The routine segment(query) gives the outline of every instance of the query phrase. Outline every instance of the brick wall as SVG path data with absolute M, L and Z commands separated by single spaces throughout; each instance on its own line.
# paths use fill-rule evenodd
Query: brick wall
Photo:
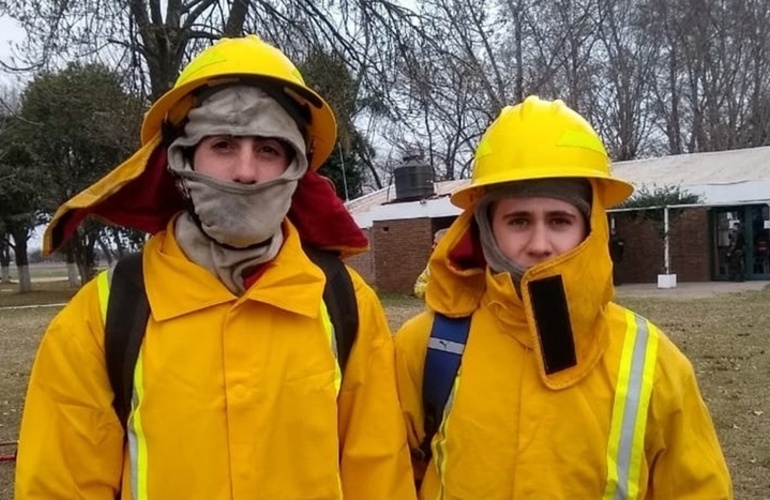
M 690 208 L 681 210 L 680 214 L 673 225 L 670 238 L 670 244 L 671 272 L 676 273 L 678 281 L 688 282 L 711 281 L 709 226 L 709 211 L 705 208 Z
M 433 224 L 430 218 L 383 221 L 375 221 L 370 234 L 370 241 L 373 249 L 374 269 L 374 281 L 378 292 L 412 294 L 414 282 L 426 265 L 431 249 L 433 234 Z
M 414 282 L 426 265 L 431 249 L 433 234 L 436 230 L 449 225 L 454 218 L 431 219 L 420 218 L 388 221 L 377 221 L 367 233 L 371 249 L 367 253 L 348 259 L 347 263 L 356 269 L 378 292 L 412 294 Z M 689 208 L 670 213 L 670 254 L 671 272 L 676 273 L 678 281 L 709 281 L 711 277 L 709 250 L 709 213 L 707 208 Z M 653 222 L 632 212 L 613 213 L 618 232 L 626 241 L 624 259 L 618 266 L 622 283 L 656 283 L 658 274 L 663 272 L 664 265 L 663 238 Z
M 656 283 L 658 274 L 664 271 L 664 250 L 661 232 L 662 223 L 656 223 L 636 212 L 613 213 L 618 234 L 626 240 L 623 262 L 617 264 L 621 283 Z M 690 281 L 707 281 L 711 280 L 709 253 L 708 208 L 688 208 L 670 212 L 670 272 L 677 274 L 677 280 L 681 282 Z
M 345 263 L 357 271 L 368 284 L 376 289 L 374 266 L 374 255 L 370 229 L 363 229 L 364 233 L 369 241 L 370 248 L 367 252 L 350 257 L 345 260 Z

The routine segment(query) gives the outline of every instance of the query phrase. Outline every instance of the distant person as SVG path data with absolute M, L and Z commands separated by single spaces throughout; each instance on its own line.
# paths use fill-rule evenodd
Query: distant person
M 755 239 L 754 260 L 754 272 L 760 274 L 766 274 L 770 271 L 770 267 L 768 264 L 768 240 L 766 234 L 760 234 L 758 238 Z
M 334 147 L 337 127 L 332 109 L 304 80 L 295 65 L 278 49 L 253 36 L 222 39 L 191 60 L 172 89 L 158 99 L 145 116 L 140 151 L 59 209 L 45 235 L 48 251 L 61 245 L 85 215 L 91 214 L 153 233 L 138 258 L 125 259 L 84 286 L 51 322 L 43 338 L 32 369 L 22 418 L 15 486 L 15 499 L 88 499 L 230 500 L 235 499 L 398 500 L 415 498 L 409 453 L 396 387 L 393 342 L 384 311 L 374 291 L 339 258 L 365 250 L 368 243 L 326 178 L 316 173 Z
M 421 299 L 424 297 L 425 291 L 430 275 L 429 265 L 427 265 L 418 277 L 414 285 L 414 296 Z M 433 252 L 441 239 L 448 229 L 444 228 L 437 231 L 434 234 L 431 252 Z
M 742 226 L 740 222 L 736 222 L 731 231 L 729 237 L 729 244 L 727 256 L 728 257 L 729 277 L 731 281 L 743 282 L 745 279 L 745 251 L 746 241 Z
M 625 239 L 618 234 L 617 230 L 613 225 L 611 232 L 609 243 L 609 248 L 611 260 L 613 264 L 613 270 L 612 274 L 613 280 L 613 284 L 617 286 L 621 284 L 619 268 L 619 263 L 622 262 L 625 248 Z
M 470 184 L 452 194 L 451 202 L 462 210 L 430 260 L 431 275 L 426 291 L 427 310 L 406 322 L 395 337 L 399 388 L 421 499 L 643 499 L 648 500 L 729 499 L 733 496 L 730 476 L 709 412 L 699 390 L 693 367 L 673 342 L 649 320 L 613 301 L 606 209 L 629 198 L 633 186 L 611 175 L 609 159 L 600 138 L 586 120 L 562 102 L 529 97 L 522 104 L 506 107 L 484 133 L 476 150 Z

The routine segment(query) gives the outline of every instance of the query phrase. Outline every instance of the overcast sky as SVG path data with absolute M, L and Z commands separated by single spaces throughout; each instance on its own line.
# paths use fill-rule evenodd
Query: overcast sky
M 0 15 L 0 60 L 6 63 L 10 63 L 11 50 L 10 48 L 12 43 L 22 41 L 24 36 L 24 32 L 13 19 L 11 19 L 4 15 Z M 29 249 L 31 250 L 40 248 L 42 243 L 42 228 L 37 228 L 34 235 L 29 242 Z M 8 73 L 0 66 L 0 86 L 9 85 L 17 80 L 16 76 Z
M 11 44 L 21 42 L 24 36 L 24 32 L 14 20 L 4 15 L 0 15 L 0 60 L 6 63 L 10 63 L 11 51 Z M 7 84 L 16 80 L 16 77 L 6 72 L 0 66 L 0 83 Z

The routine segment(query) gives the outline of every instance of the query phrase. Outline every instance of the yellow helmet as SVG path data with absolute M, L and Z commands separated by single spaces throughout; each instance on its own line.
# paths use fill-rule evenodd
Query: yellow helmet
M 550 101 L 541 100 L 536 96 L 530 96 L 517 106 L 506 106 L 484 134 L 476 150 L 471 183 L 452 194 L 451 202 L 462 209 L 467 209 L 483 196 L 486 186 L 516 181 L 557 177 L 576 177 L 597 179 L 601 198 L 605 207 L 613 206 L 627 199 L 633 191 L 633 185 L 612 177 L 609 158 L 600 138 L 587 121 L 560 100 Z
M 283 91 L 301 106 L 306 107 L 311 115 L 306 137 L 310 168 L 316 169 L 327 159 L 333 148 L 336 140 L 336 122 L 334 114 L 329 105 L 314 91 L 307 86 L 294 64 L 278 49 L 263 41 L 256 34 L 239 38 L 223 38 L 200 54 L 187 65 L 178 78 L 173 88 L 160 97 L 145 115 L 141 131 L 142 146 L 146 144 L 161 130 L 163 122 L 167 121 L 174 125 L 180 125 L 190 109 L 198 104 L 194 96 L 196 90 L 205 86 L 212 86 L 235 81 L 240 77 L 256 77 L 285 84 Z

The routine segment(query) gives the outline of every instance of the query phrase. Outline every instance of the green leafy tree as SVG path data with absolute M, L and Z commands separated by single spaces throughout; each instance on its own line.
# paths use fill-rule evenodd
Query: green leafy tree
M 317 49 L 312 51 L 298 67 L 307 83 L 325 98 L 334 111 L 337 121 L 337 143 L 330 157 L 319 171 L 334 182 L 337 193 L 342 199 L 350 199 L 360 196 L 363 191 L 364 173 L 366 166 L 364 159 L 373 156 L 373 151 L 365 139 L 357 130 L 354 123 L 354 118 L 359 110 L 359 104 L 356 100 L 356 83 L 344 61 L 335 55 Z
M 664 235 L 664 213 L 663 208 L 677 205 L 698 204 L 702 202 L 700 195 L 692 193 L 677 186 L 664 186 L 651 189 L 644 186 L 635 191 L 631 197 L 617 207 L 622 209 L 637 208 L 636 216 L 650 220 L 662 236 Z M 669 222 L 672 223 L 681 213 L 681 209 L 669 209 Z
M 6 125 L 0 132 L 0 190 L 0 230 L 3 240 L 1 247 L 7 258 L 9 249 L 13 250 L 19 277 L 19 293 L 31 292 L 31 281 L 29 273 L 27 243 L 37 223 L 40 203 L 40 174 L 34 169 L 31 155 L 19 138 L 14 127 L 6 121 Z M 6 267 L 8 262 L 2 262 Z
M 364 138 L 356 132 L 354 140 L 354 146 L 348 150 L 343 149 L 339 144 L 332 152 L 329 158 L 320 169 L 319 173 L 329 178 L 334 183 L 336 192 L 339 197 L 346 201 L 359 197 L 363 195 L 364 175 L 365 168 L 359 151 L 364 148 L 369 148 Z
M 137 147 L 137 134 L 142 108 L 140 100 L 125 90 L 120 76 L 103 66 L 94 64 L 88 65 L 70 64 L 60 72 L 39 74 L 28 86 L 23 94 L 17 129 L 20 137 L 31 156 L 33 167 L 41 181 L 38 188 L 41 199 L 40 211 L 49 216 L 64 202 L 100 178 L 117 165 Z M 91 278 L 95 270 L 94 248 L 103 228 L 102 224 L 96 222 L 82 225 L 68 247 L 72 259 L 77 263 L 82 284 Z
M 658 207 L 688 204 L 696 204 L 701 203 L 701 199 L 700 195 L 692 193 L 678 186 L 670 186 L 654 187 L 652 190 L 644 186 L 634 191 L 632 196 L 617 208 L 635 208 Z

